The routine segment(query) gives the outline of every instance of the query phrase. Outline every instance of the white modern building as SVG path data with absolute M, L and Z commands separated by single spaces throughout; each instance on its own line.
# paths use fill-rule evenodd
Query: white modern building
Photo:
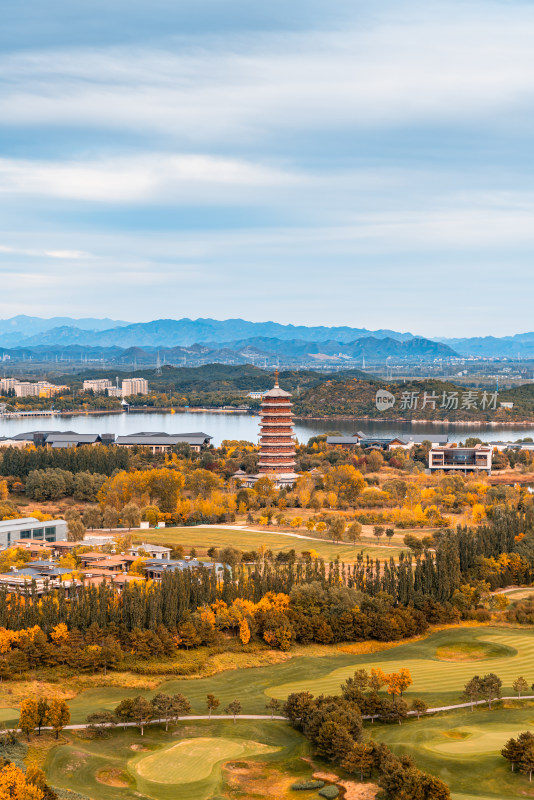
M 29 540 L 31 539 L 46 542 L 67 541 L 67 523 L 63 520 L 59 519 L 42 522 L 33 517 L 0 521 L 0 548 L 6 548 L 11 546 L 18 540 Z
M 474 447 L 460 447 L 451 443 L 444 446 L 432 447 L 429 453 L 429 468 L 431 472 L 440 470 L 444 471 L 461 472 L 471 472 L 484 471 L 491 474 L 493 450 L 491 446 L 478 444 Z

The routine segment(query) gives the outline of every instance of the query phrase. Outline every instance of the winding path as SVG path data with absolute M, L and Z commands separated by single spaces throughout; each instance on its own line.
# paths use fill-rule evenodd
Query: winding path
M 240 714 L 235 716 L 215 714 L 211 716 L 207 715 L 189 715 L 177 718 L 172 721 L 203 721 L 232 720 L 244 720 L 288 721 L 286 717 L 278 715 Z M 438 707 L 429 708 L 419 714 L 422 715 L 450 711 L 487 704 L 489 700 L 484 699 L 476 701 Z M 527 695 L 519 697 L 515 695 L 493 699 L 491 703 L 496 703 L 511 700 L 534 700 L 534 695 Z M 139 722 L 120 722 L 118 723 L 106 723 L 98 727 L 140 727 Z M 89 722 L 79 724 L 71 724 L 64 726 L 63 730 L 82 730 L 93 726 Z M 165 724 L 166 720 L 162 719 L 148 720 L 144 725 L 159 724 Z M 379 715 L 373 717 L 369 715 L 362 715 L 363 720 L 380 719 Z M 417 712 L 408 710 L 408 716 L 416 716 Z M 41 730 L 54 730 L 49 726 L 42 726 Z

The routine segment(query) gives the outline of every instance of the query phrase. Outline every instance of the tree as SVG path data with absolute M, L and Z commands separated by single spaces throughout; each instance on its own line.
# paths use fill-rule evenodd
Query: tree
M 251 636 L 250 628 L 247 620 L 244 618 L 240 621 L 239 628 L 239 636 L 242 643 L 244 645 L 248 644 L 250 640 Z
M 471 680 L 467 682 L 464 688 L 463 697 L 471 702 L 471 710 L 474 711 L 474 706 L 482 695 L 482 679 L 478 676 L 474 676 Z
M 492 701 L 501 697 L 502 680 L 498 676 L 493 673 L 489 673 L 482 678 L 481 689 L 482 687 L 482 694 L 488 701 L 488 706 L 491 711 Z
M 361 781 L 371 773 L 374 762 L 373 748 L 369 744 L 361 743 L 354 743 L 352 747 L 345 756 L 341 764 L 342 768 L 351 773 L 359 773 Z
M 132 721 L 133 717 L 132 710 L 133 702 L 133 698 L 124 698 L 116 707 L 114 712 L 117 719 L 124 724 L 125 723 Z
M 21 703 L 18 727 L 19 727 L 22 732 L 26 734 L 29 742 L 31 732 L 37 727 L 39 719 L 38 704 L 36 700 L 31 698 L 28 698 Z
M 512 684 L 514 691 L 517 692 L 519 698 L 521 698 L 521 694 L 528 690 L 528 684 L 526 680 L 522 677 L 518 677 Z
M 406 534 L 403 539 L 405 545 L 410 548 L 413 552 L 415 556 L 419 556 L 423 553 L 424 546 L 422 542 L 419 538 L 412 534 Z
M 526 735 L 522 733 L 518 739 L 511 737 L 506 743 L 501 751 L 501 755 L 510 762 L 513 773 L 515 766 L 520 764 L 523 753 L 527 746 L 531 746 L 534 741 L 534 736 L 527 731 L 526 733 L 532 740 L 524 739 L 520 742 L 520 737 Z
M 411 704 L 411 710 L 416 713 L 418 720 L 421 714 L 425 714 L 428 707 L 425 701 L 420 698 L 415 698 Z
M 529 775 L 529 781 L 532 781 L 532 774 L 534 771 L 534 746 L 530 745 L 529 747 L 525 748 L 521 755 L 521 759 L 519 765 L 520 771 L 525 773 Z
M 104 528 L 111 530 L 114 528 L 116 528 L 119 522 L 119 516 L 117 512 L 114 508 L 110 507 L 106 507 L 103 514 L 103 524 Z
M 182 717 L 186 716 L 191 713 L 191 706 L 187 698 L 181 693 L 178 693 L 172 696 L 172 718 L 175 723 Z
M 208 694 L 207 697 L 206 702 L 209 713 L 209 717 L 211 720 L 212 712 L 218 708 L 220 704 L 220 700 L 212 694 Z
M 241 713 L 242 706 L 239 700 L 235 699 L 231 701 L 225 709 L 225 713 L 233 716 L 234 725 L 236 721 L 236 716 Z
M 158 693 L 153 697 L 151 702 L 154 713 L 156 719 L 165 721 L 165 730 L 168 731 L 169 720 L 172 718 L 173 710 L 173 698 L 169 695 Z
M 67 535 L 68 541 L 75 542 L 79 541 L 83 541 L 86 532 L 86 528 L 79 515 L 75 517 L 71 517 L 68 521 L 68 530 Z
M 0 768 L 0 797 L 4 800 L 43 800 L 45 796 L 43 789 L 31 782 L 32 773 L 28 770 L 26 775 L 14 764 L 8 761 L 3 764 Z
M 274 715 L 280 710 L 281 706 L 281 702 L 275 698 L 271 698 L 266 705 L 266 709 L 271 712 L 271 719 L 273 719 Z
M 373 535 L 379 540 L 385 532 L 385 528 L 383 526 L 379 525 L 375 525 L 373 528 Z
M 132 502 L 130 502 L 122 508 L 121 517 L 123 522 L 128 528 L 130 531 L 133 528 L 138 528 L 140 524 L 141 518 L 141 514 L 139 506 Z
M 57 698 L 51 699 L 50 706 L 49 717 L 50 723 L 55 732 L 56 738 L 57 740 L 59 738 L 59 734 L 65 725 L 69 724 L 70 720 L 70 710 L 68 705 L 65 700 Z
M 372 668 L 370 672 L 369 681 L 369 685 L 370 689 L 374 692 L 378 692 L 387 682 L 387 677 L 384 673 L 380 668 Z
M 87 529 L 92 529 L 99 528 L 102 523 L 102 514 L 98 506 L 88 506 L 84 511 L 82 517 L 83 522 Z
M 110 728 L 117 724 L 117 719 L 114 713 L 110 711 L 98 711 L 92 713 L 87 716 L 87 722 L 95 732 L 102 733 L 106 728 Z
M 332 540 L 338 543 L 342 541 L 344 532 L 346 526 L 344 518 L 340 515 L 335 515 L 330 519 L 329 524 L 329 530 Z
M 386 537 L 391 540 L 392 537 L 394 536 L 395 532 L 394 528 L 393 528 L 389 527 L 391 528 L 386 528 L 385 533 Z
M 408 706 L 404 700 L 400 699 L 392 702 L 386 701 L 383 704 L 381 711 L 381 717 L 387 721 L 396 721 L 400 726 L 402 719 L 406 718 L 408 714 Z
M 348 527 L 347 534 L 350 541 L 355 544 L 361 537 L 362 533 L 362 526 L 359 522 L 355 521 Z
M 137 723 L 140 729 L 142 737 L 144 734 L 144 727 L 152 718 L 152 710 L 153 712 L 152 704 L 142 696 L 134 698 L 131 705 L 131 719 Z
M 38 736 L 41 732 L 41 727 L 46 726 L 50 719 L 50 709 L 48 701 L 44 698 L 40 698 L 37 703 L 37 718 Z

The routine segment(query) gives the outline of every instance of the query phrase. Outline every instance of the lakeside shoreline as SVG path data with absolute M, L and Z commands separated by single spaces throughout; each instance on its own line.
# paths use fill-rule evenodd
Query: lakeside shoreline
M 178 408 L 168 407 L 146 407 L 140 408 L 132 407 L 128 410 L 122 409 L 85 409 L 65 410 L 43 409 L 28 411 L 8 412 L 0 415 L 0 419 L 26 419 L 55 416 L 59 417 L 117 415 L 167 414 L 171 415 L 188 413 L 250 416 L 254 417 L 259 415 L 259 411 L 255 409 L 244 409 L 197 407 Z M 305 416 L 295 415 L 293 420 L 303 422 L 317 422 L 325 424 L 329 423 L 342 422 L 415 425 L 414 424 L 441 426 L 467 426 L 475 428 L 488 428 L 530 426 L 534 425 L 534 416 L 530 419 L 506 420 L 474 420 L 470 419 L 456 420 L 443 420 L 420 418 L 356 416 L 350 415 L 344 415 L 324 417 L 309 415 Z

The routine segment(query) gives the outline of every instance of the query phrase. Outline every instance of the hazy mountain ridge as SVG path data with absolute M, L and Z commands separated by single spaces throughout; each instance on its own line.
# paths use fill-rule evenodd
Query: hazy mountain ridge
M 342 342 L 349 342 L 363 336 L 373 335 L 378 338 L 389 337 L 403 341 L 413 338 L 411 333 L 400 333 L 388 330 L 371 331 L 362 328 L 338 327 L 313 327 L 286 325 L 272 322 L 249 322 L 241 319 L 225 320 L 202 319 L 194 320 L 185 318 L 180 320 L 164 319 L 143 323 L 118 324 L 106 329 L 89 329 L 70 324 L 57 325 L 37 331 L 21 332 L 17 344 L 24 346 L 83 344 L 89 346 L 117 346 L 121 347 L 142 346 L 160 347 L 189 346 L 199 343 L 216 342 L 219 347 L 233 341 L 253 338 L 258 336 L 283 340 L 296 339 L 312 342 L 333 339 Z M 0 345 L 15 346 L 13 338 L 6 342 L 0 325 Z
M 296 358 L 323 354 L 330 356 L 341 354 L 354 358 L 366 358 L 395 356 L 412 358 L 445 357 L 457 354 L 468 357 L 483 357 L 534 358 L 534 331 L 503 337 L 419 337 L 410 333 L 381 329 L 374 331 L 363 328 L 344 326 L 310 326 L 286 325 L 274 322 L 252 322 L 241 319 L 162 319 L 136 323 L 95 318 L 76 319 L 68 317 L 44 318 L 21 315 L 0 321 L 0 346 L 7 348 L 50 348 L 55 352 L 60 348 L 76 347 L 126 350 L 139 347 L 145 351 L 184 348 L 184 356 L 194 347 L 204 347 L 214 352 L 230 351 L 245 356 L 276 354 Z M 433 349 L 429 342 L 451 349 Z

